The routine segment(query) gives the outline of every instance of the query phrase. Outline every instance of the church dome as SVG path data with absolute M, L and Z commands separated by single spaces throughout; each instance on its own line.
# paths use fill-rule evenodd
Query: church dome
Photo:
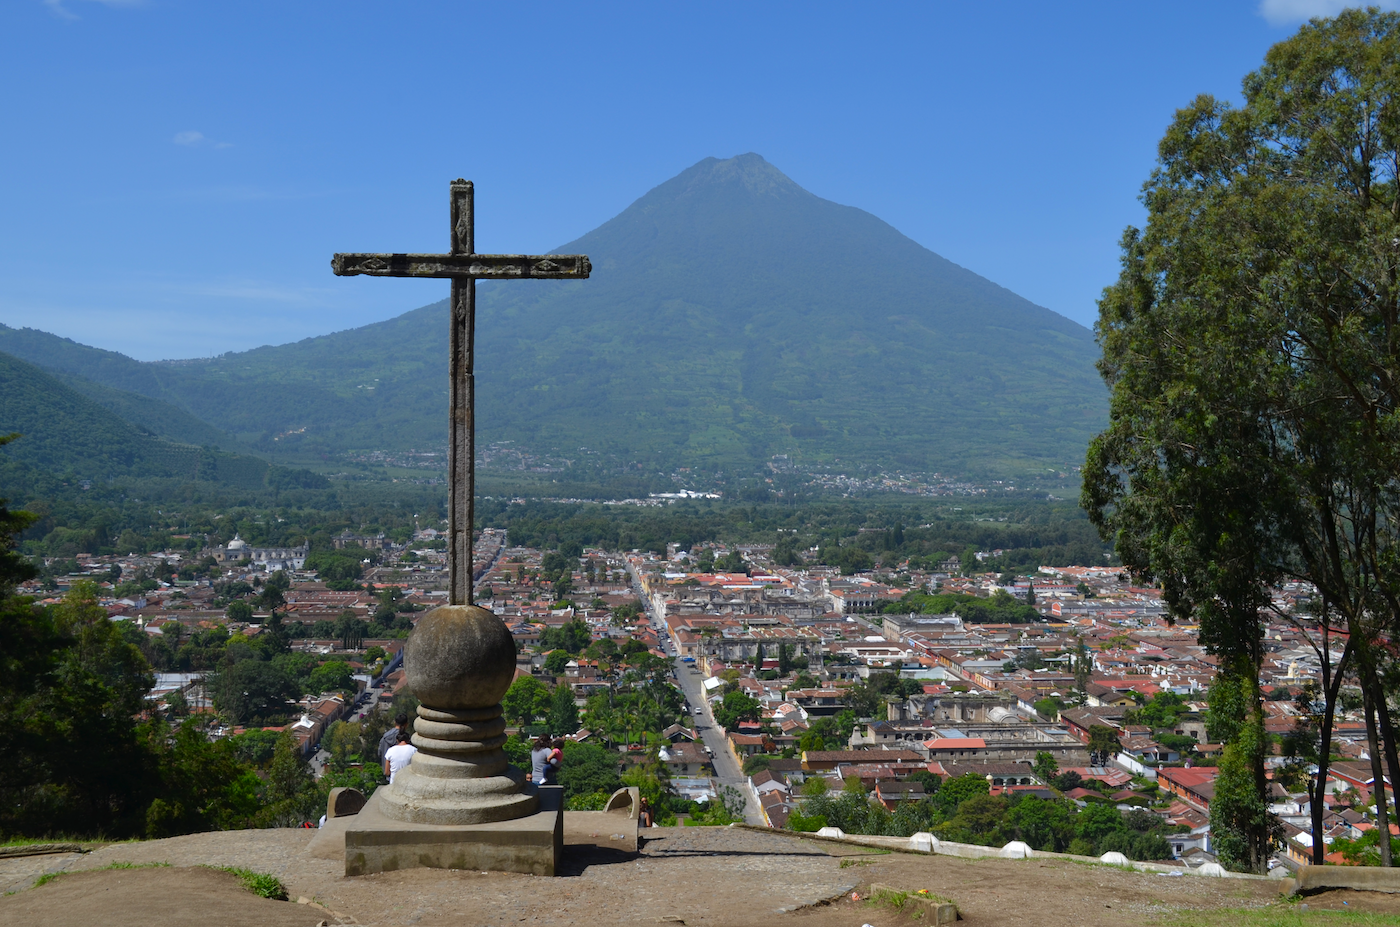
M 247 543 L 236 535 L 234 539 L 227 544 L 227 549 L 231 551 L 236 550 L 241 550 L 247 547 Z

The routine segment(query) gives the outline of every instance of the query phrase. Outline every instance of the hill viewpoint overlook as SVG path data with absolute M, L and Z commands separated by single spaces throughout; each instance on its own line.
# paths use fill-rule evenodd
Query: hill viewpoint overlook
M 157 927 L 209 923 L 238 927 L 311 927 L 320 923 L 399 926 L 555 924 L 560 925 L 652 924 L 820 927 L 899 927 L 929 923 L 908 911 L 869 900 L 872 884 L 912 893 L 922 889 L 957 902 L 961 921 L 972 927 L 1118 927 L 1122 925 L 1232 925 L 1292 923 L 1300 907 L 1280 900 L 1277 881 L 1174 877 L 1052 859 L 976 859 L 875 852 L 864 848 L 802 839 L 797 834 L 730 828 L 651 828 L 638 856 L 584 844 L 567 846 L 559 878 L 542 878 L 510 873 L 417 869 L 346 878 L 338 861 L 310 858 L 304 853 L 315 832 L 292 829 L 221 832 L 104 846 L 84 855 L 73 853 L 0 859 L 0 883 L 10 895 L 0 900 L 0 922 L 18 927 L 65 927 L 100 923 L 114 927 Z M 1400 914 L 1400 896 L 1369 892 L 1328 891 L 1303 900 L 1315 923 L 1332 924 L 1325 912 L 1338 911 L 1338 924 L 1379 925 Z M 263 900 L 244 890 L 235 877 L 208 867 L 251 867 L 282 879 L 290 901 Z M 45 873 L 65 873 L 36 888 L 27 888 Z
M 1069 469 L 1081 462 L 1087 441 L 1106 421 L 1106 393 L 1093 367 L 1098 354 L 1090 331 L 936 255 L 866 211 L 826 201 L 806 191 L 755 153 L 723 160 L 707 158 L 647 193 L 612 220 L 553 251 L 591 255 L 593 276 L 585 282 L 480 286 L 477 332 L 479 446 L 508 440 L 535 453 L 572 458 L 591 454 L 618 465 L 665 471 L 673 467 L 755 469 L 781 453 L 800 465 L 840 465 L 988 477 Z M 348 451 L 426 449 L 445 444 L 446 300 L 375 324 L 288 344 L 198 360 L 144 363 L 31 329 L 0 328 L 0 350 L 42 367 L 126 419 L 142 418 L 171 440 L 216 443 L 292 465 L 328 461 Z

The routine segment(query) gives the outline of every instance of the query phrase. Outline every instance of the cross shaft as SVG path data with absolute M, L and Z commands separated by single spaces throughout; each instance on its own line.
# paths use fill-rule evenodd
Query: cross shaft
M 451 280 L 450 314 L 449 535 L 448 542 L 449 602 L 453 605 L 473 605 L 472 531 L 474 522 L 474 372 L 475 279 L 583 279 L 589 277 L 592 267 L 586 255 L 487 255 L 474 253 L 474 188 L 471 182 L 459 179 L 450 184 L 450 250 L 448 254 L 372 253 L 336 253 L 331 264 L 335 275 L 447 278 Z

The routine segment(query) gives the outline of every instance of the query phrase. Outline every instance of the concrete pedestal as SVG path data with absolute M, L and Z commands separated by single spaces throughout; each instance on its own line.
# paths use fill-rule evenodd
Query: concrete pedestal
M 362 810 L 348 821 L 344 834 L 345 876 L 350 876 L 412 868 L 430 868 L 516 872 L 552 877 L 556 872 L 563 846 L 562 790 L 548 786 L 539 789 L 539 811 L 529 815 L 500 822 L 462 825 L 421 824 L 392 819 L 383 813 L 377 791 Z

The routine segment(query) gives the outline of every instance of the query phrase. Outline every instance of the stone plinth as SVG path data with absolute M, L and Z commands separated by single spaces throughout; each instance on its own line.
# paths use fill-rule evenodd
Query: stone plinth
M 408 689 L 421 701 L 412 742 L 418 750 L 410 764 L 398 772 L 392 784 L 377 791 L 379 813 L 398 822 L 431 825 L 473 825 L 503 822 L 534 815 L 540 808 L 535 790 L 526 787 L 523 773 L 510 765 L 502 747 L 506 738 L 500 703 L 515 673 L 515 645 L 510 633 L 493 613 L 475 606 L 445 606 L 433 610 L 420 621 L 405 646 L 404 663 Z
M 359 814 L 349 819 L 344 835 L 345 876 L 351 876 L 413 868 L 428 868 L 515 872 L 552 877 L 556 872 L 563 846 L 562 791 L 556 786 L 545 786 L 535 796 L 538 808 L 533 813 L 509 820 L 467 825 L 445 825 L 404 822 L 384 815 L 380 789 Z

